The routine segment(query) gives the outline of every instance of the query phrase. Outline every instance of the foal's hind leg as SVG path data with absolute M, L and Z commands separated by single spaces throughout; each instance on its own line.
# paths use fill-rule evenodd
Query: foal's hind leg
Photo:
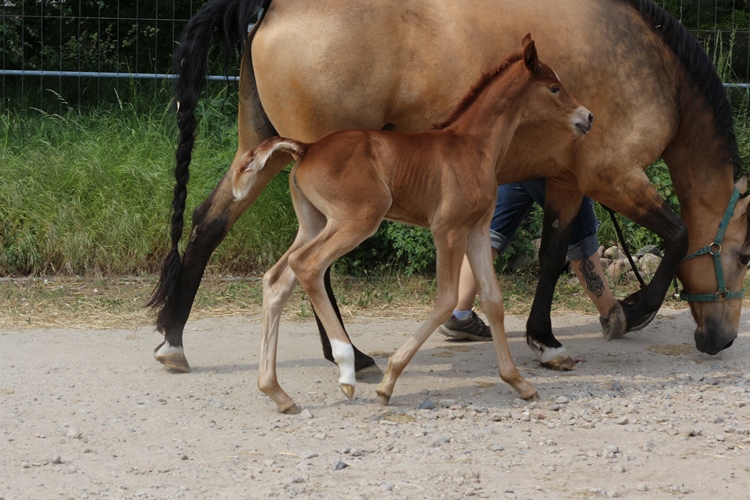
M 356 214 L 352 214 L 352 220 L 345 227 L 329 220 L 325 229 L 314 239 L 291 254 L 289 258 L 289 264 L 305 290 L 329 338 L 333 356 L 340 371 L 339 382 L 344 393 L 349 399 L 353 398 L 356 384 L 354 351 L 350 341 L 328 296 L 324 282 L 324 271 L 338 258 L 355 248 L 376 230 L 380 219 L 374 225 L 374 229 L 368 230 L 367 217 L 358 218 Z M 302 211 L 297 211 L 301 227 L 303 224 Z

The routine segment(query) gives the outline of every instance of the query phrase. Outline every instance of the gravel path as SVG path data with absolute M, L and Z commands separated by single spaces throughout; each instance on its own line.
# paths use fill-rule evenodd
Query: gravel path
M 494 353 L 489 343 L 450 343 L 435 333 L 402 375 L 389 407 L 378 406 L 374 384 L 360 383 L 354 401 L 347 401 L 337 386 L 337 369 L 322 359 L 314 322 L 282 322 L 279 370 L 280 383 L 303 408 L 301 415 L 281 415 L 256 386 L 260 330 L 258 317 L 191 321 L 185 335 L 186 353 L 195 371 L 185 375 L 167 373 L 150 355 L 161 338 L 148 326 L 133 331 L 44 329 L 0 332 L 0 499 L 53 498 L 380 498 L 655 498 L 750 498 L 750 314 L 742 315 L 741 334 L 734 346 L 715 357 L 699 354 L 692 345 L 693 324 L 687 311 L 662 310 L 649 328 L 618 341 L 604 343 L 595 317 L 576 314 L 554 316 L 555 331 L 579 362 L 575 372 L 553 373 L 537 367 L 523 341 L 523 318 L 506 318 L 512 353 L 523 374 L 538 387 L 542 400 L 531 404 L 520 400 L 496 375 Z M 348 328 L 362 350 L 376 354 L 380 367 L 416 327 L 416 320 L 352 319 Z

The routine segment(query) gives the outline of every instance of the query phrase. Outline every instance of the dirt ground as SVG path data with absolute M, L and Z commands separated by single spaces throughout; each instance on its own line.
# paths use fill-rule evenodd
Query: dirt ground
M 692 343 L 693 322 L 687 310 L 663 310 L 646 330 L 611 343 L 603 342 L 596 316 L 566 314 L 553 317 L 554 330 L 579 363 L 576 370 L 566 373 L 547 372 L 535 363 L 523 340 L 524 317 L 506 318 L 512 353 L 523 374 L 538 387 L 542 399 L 531 404 L 517 399 L 512 389 L 500 381 L 490 343 L 452 343 L 434 334 L 401 377 L 389 407 L 378 405 L 373 383 L 360 383 L 354 401 L 347 401 L 337 384 L 337 368 L 322 359 L 314 321 L 282 322 L 278 373 L 282 386 L 303 408 L 301 415 L 281 415 L 256 386 L 260 331 L 259 319 L 239 317 L 190 321 L 185 334 L 186 352 L 194 372 L 181 375 L 166 372 L 150 354 L 161 338 L 150 325 L 128 330 L 34 329 L 0 331 L 0 499 L 101 498 L 466 498 L 750 498 L 750 313 L 743 314 L 740 337 L 730 349 L 713 358 L 696 351 Z M 361 349 L 376 355 L 380 366 L 417 326 L 416 320 L 350 319 L 349 330 Z

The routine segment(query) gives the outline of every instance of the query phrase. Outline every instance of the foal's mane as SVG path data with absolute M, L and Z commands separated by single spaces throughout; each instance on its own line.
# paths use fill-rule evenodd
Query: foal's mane
M 637 11 L 661 36 L 667 46 L 671 49 L 683 66 L 689 77 L 698 88 L 708 104 L 714 110 L 714 119 L 716 127 L 725 140 L 729 149 L 736 179 L 741 173 L 742 165 L 734 132 L 732 110 L 722 82 L 717 73 L 711 60 L 699 43 L 678 20 L 650 0 L 623 0 Z
M 442 122 L 432 125 L 432 130 L 437 130 L 444 129 L 453 124 L 459 117 L 463 115 L 482 93 L 492 82 L 503 74 L 514 63 L 522 59 L 524 55 L 523 49 L 510 56 L 502 63 L 498 67 L 483 74 L 458 104 L 449 118 Z

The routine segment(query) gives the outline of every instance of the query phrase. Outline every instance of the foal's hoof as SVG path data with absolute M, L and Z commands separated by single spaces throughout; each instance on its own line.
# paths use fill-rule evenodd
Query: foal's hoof
M 609 341 L 623 337 L 628 332 L 627 327 L 627 323 L 624 312 L 620 303 L 616 303 L 611 309 L 607 317 L 608 318 L 600 318 L 601 325 L 602 325 L 604 338 Z
M 348 384 L 341 384 L 341 388 L 342 390 L 349 400 L 352 400 L 354 396 L 355 390 L 355 386 Z
M 539 393 L 535 391 L 534 393 L 529 396 L 525 397 L 520 397 L 526 401 L 536 401 L 540 400 L 540 398 Z
M 386 393 L 379 390 L 376 390 L 381 405 L 386 407 L 389 403 L 389 402 L 391 395 L 387 394 Z
M 183 347 L 175 347 L 171 346 L 165 341 L 154 350 L 154 357 L 170 371 L 181 373 L 187 373 L 192 371 L 184 354 Z
M 291 405 L 285 408 L 278 407 L 281 413 L 293 415 L 299 414 L 301 413 L 301 409 L 296 403 L 292 403 Z
M 575 361 L 569 356 L 565 347 L 552 348 L 544 346 L 533 340 L 528 340 L 527 342 L 533 354 L 543 367 L 554 370 L 561 371 L 568 371 L 576 369 Z

